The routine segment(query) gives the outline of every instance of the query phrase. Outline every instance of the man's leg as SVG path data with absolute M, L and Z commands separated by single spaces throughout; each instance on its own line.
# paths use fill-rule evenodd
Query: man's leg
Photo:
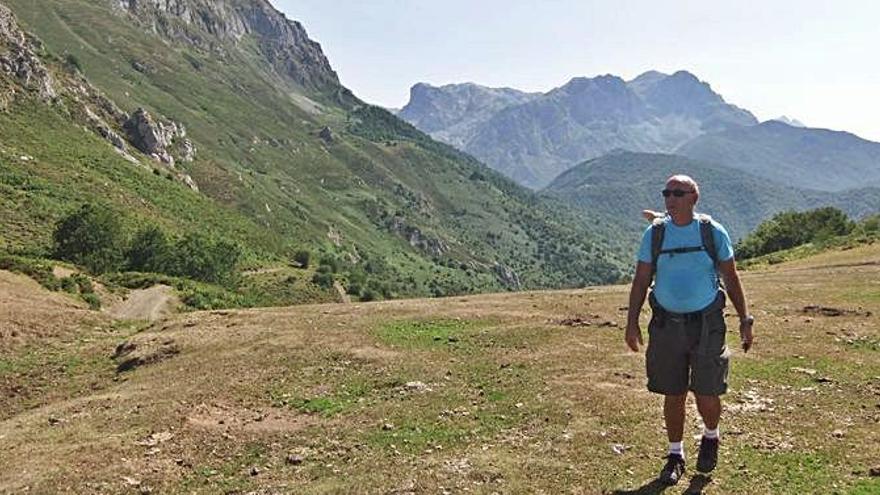
M 681 442 L 683 437 L 684 424 L 685 420 L 685 407 L 687 395 L 684 394 L 680 395 L 666 395 L 664 405 L 664 416 L 668 438 L 670 442 Z
M 721 410 L 721 403 L 720 396 L 711 396 L 694 394 L 698 410 L 707 429 L 713 430 L 717 429 L 720 420 Z
M 683 443 L 683 433 L 685 417 L 685 406 L 687 393 L 679 395 L 665 395 L 664 410 L 664 417 L 669 443 L 669 452 L 666 463 L 659 475 L 659 481 L 667 485 L 674 485 L 680 480 L 685 470 Z
M 718 445 L 719 441 L 718 432 L 718 428 L 721 412 L 721 404 L 720 397 L 716 395 L 711 396 L 695 394 L 698 410 L 703 420 L 705 427 L 701 441 L 697 464 L 698 471 L 707 472 L 711 472 L 716 467 L 718 454 Z

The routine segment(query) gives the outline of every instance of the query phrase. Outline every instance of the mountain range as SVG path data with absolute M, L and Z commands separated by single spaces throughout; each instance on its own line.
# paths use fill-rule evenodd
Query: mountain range
M 494 90 L 469 84 L 467 104 L 461 104 L 460 89 L 456 84 L 431 89 L 422 83 L 414 87 L 408 104 L 399 112 L 400 116 L 436 138 L 456 146 L 480 159 L 519 183 L 532 188 L 543 188 L 556 176 L 578 163 L 614 150 L 671 152 L 697 136 L 730 128 L 757 124 L 757 119 L 749 112 L 727 103 L 705 83 L 684 70 L 669 75 L 651 70 L 628 82 L 614 75 L 574 78 L 564 85 L 541 95 L 530 94 L 524 102 L 507 99 L 507 105 L 500 109 L 497 98 L 491 107 L 475 100 L 476 96 L 484 99 Z M 448 107 L 480 108 L 479 112 L 461 114 L 458 120 L 449 118 Z M 492 113 L 486 108 L 499 108 Z M 469 122 L 465 127 L 458 122 Z
M 436 141 L 384 110 L 364 103 L 341 84 L 319 44 L 309 38 L 303 26 L 279 13 L 265 0 L 61 0 L 4 0 L 0 6 L 0 183 L 2 190 L 0 248 L 14 252 L 47 253 L 54 223 L 84 203 L 97 203 L 119 214 L 130 230 L 144 224 L 156 224 L 175 236 L 195 231 L 231 239 L 245 246 L 250 266 L 288 261 L 297 250 L 308 249 L 327 266 L 344 266 L 333 277 L 345 287 L 368 284 L 384 296 L 450 294 L 490 290 L 574 286 L 617 280 L 625 272 L 618 232 L 612 223 L 586 222 L 554 199 L 532 193 L 465 154 Z
M 430 88 L 420 83 L 399 115 L 431 135 L 478 157 L 497 170 L 528 187 L 540 189 L 566 170 L 582 162 L 615 150 L 675 154 L 732 167 L 778 183 L 811 189 L 834 191 L 880 183 L 880 145 L 845 132 L 809 128 L 795 120 L 784 117 L 761 123 L 748 111 L 728 103 L 707 84 L 685 70 L 669 75 L 650 70 L 630 81 L 611 75 L 573 79 L 564 85 L 540 95 L 529 94 L 525 102 L 509 100 L 507 106 L 491 112 L 476 97 L 490 93 L 492 88 L 481 88 L 469 83 L 469 103 L 463 107 L 482 108 L 479 112 L 458 112 L 458 120 L 449 117 L 448 107 L 461 108 L 458 85 Z M 493 108 L 501 103 L 496 99 Z

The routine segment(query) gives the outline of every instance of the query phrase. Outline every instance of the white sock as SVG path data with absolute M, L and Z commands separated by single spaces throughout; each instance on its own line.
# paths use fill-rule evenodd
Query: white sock
M 678 455 L 684 458 L 684 454 L 683 441 L 677 442 L 669 442 L 669 454 L 673 454 Z
M 710 439 L 715 439 L 719 438 L 720 434 L 719 433 L 719 429 L 717 426 L 715 429 L 711 429 L 711 430 L 704 426 L 703 435 L 703 437 Z

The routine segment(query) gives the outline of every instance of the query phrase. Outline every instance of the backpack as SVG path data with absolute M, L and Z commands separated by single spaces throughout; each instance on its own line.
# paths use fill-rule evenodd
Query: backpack
M 711 224 L 711 217 L 703 214 L 698 214 L 696 217 L 699 222 L 701 238 L 701 246 L 683 247 L 663 250 L 662 245 L 665 233 L 666 222 L 662 219 L 655 220 L 652 226 L 651 250 L 652 260 L 652 280 L 656 273 L 658 259 L 661 254 L 675 254 L 700 251 L 705 251 L 712 261 L 716 272 L 716 279 L 720 285 L 720 281 L 717 274 L 719 262 L 713 234 L 713 228 Z

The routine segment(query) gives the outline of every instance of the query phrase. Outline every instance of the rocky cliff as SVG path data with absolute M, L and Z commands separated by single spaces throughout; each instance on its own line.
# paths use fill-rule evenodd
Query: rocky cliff
M 41 42 L 21 29 L 13 13 L 0 3 L 0 110 L 18 99 L 35 98 L 40 101 L 58 105 L 77 122 L 104 138 L 122 155 L 132 163 L 142 165 L 130 152 L 129 145 L 157 161 L 151 167 L 162 168 L 164 172 L 198 191 L 196 183 L 187 173 L 175 167 L 175 156 L 186 162 L 193 161 L 196 151 L 195 145 L 186 137 L 184 125 L 163 118 L 155 120 L 143 108 L 130 115 L 91 84 L 79 70 L 75 58 L 70 58 L 62 63 L 43 61 L 53 59 L 46 56 Z
M 39 98 L 45 101 L 56 97 L 56 92 L 52 76 L 37 55 L 41 48 L 39 41 L 28 36 L 20 29 L 12 12 L 5 6 L 0 3 L 0 74 L 18 83 L 19 88 L 15 88 L 13 84 L 6 83 L 0 89 L 0 108 L 2 108 L 15 93 L 22 90 L 34 92 Z
M 136 22 L 172 42 L 182 42 L 221 54 L 231 47 L 238 47 L 247 36 L 255 41 L 260 52 L 280 76 L 309 91 L 338 94 L 342 99 L 353 99 L 349 91 L 341 86 L 337 76 L 318 43 L 310 39 L 302 25 L 296 21 L 288 19 L 266 0 L 116 0 L 119 10 Z

